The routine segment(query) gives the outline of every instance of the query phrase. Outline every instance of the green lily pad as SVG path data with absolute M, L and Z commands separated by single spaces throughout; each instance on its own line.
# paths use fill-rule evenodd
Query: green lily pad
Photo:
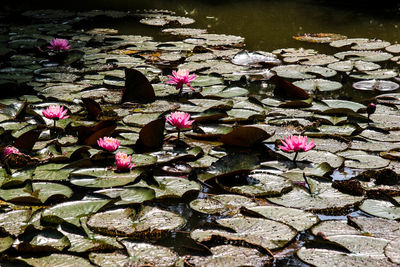
M 151 113 L 145 114 L 139 113 L 135 113 L 124 117 L 123 122 L 128 125 L 142 127 L 158 118 L 160 114 L 158 113 Z
M 353 235 L 352 236 L 363 234 L 360 231 L 353 227 L 348 224 L 347 220 L 329 220 L 327 221 L 323 221 L 321 222 L 317 225 L 312 228 L 312 233 L 315 235 L 321 234 L 327 237 L 328 236 Z
M 118 198 L 122 199 L 118 201 L 114 204 L 116 205 L 135 204 L 139 204 L 144 202 L 145 201 L 153 199 L 155 197 L 155 193 L 154 190 L 141 187 L 134 187 L 130 188 L 113 188 L 100 190 L 93 192 L 96 193 L 101 194 L 107 196 L 111 198 Z
M 183 218 L 176 214 L 153 207 L 144 207 L 135 217 L 135 211 L 131 209 L 119 209 L 107 211 L 95 214 L 91 217 L 87 223 L 88 226 L 98 232 L 107 234 L 127 236 L 137 237 L 150 236 L 154 236 L 174 230 L 184 225 L 185 221 Z
M 222 246 L 211 247 L 210 250 L 212 254 L 211 256 L 191 256 L 185 259 L 185 261 L 194 266 L 229 266 L 233 267 L 246 266 L 266 266 L 271 263 L 271 259 L 267 256 L 263 256 L 259 251 L 253 248 L 248 248 L 231 245 L 220 245 Z
M 310 91 L 333 91 L 338 90 L 342 88 L 342 84 L 338 82 L 326 80 L 324 79 L 309 79 L 307 80 L 297 81 L 293 83 L 295 85 L 305 90 Z
M 12 237 L 8 236 L 6 237 L 1 237 L 0 240 L 0 253 L 4 252 L 5 251 L 13 245 L 14 241 L 14 239 Z
M 316 66 L 321 66 L 329 64 L 336 62 L 340 61 L 339 60 L 333 56 L 329 55 L 321 54 L 315 54 L 317 55 L 301 56 L 288 56 L 284 57 L 284 62 L 291 63 L 300 63 L 301 65 Z
M 360 60 L 370 62 L 380 62 L 388 60 L 394 56 L 390 54 L 385 52 L 377 51 L 347 51 L 345 52 L 340 52 L 335 54 L 336 57 L 341 59 L 344 60 L 350 59 L 351 60 Z
M 330 46 L 337 47 L 342 47 L 352 45 L 350 49 L 359 50 L 377 50 L 382 49 L 388 46 L 390 46 L 390 43 L 388 42 L 377 39 L 356 38 L 350 38 L 348 39 L 336 40 L 330 43 Z
M 337 213 L 345 209 L 356 205 L 364 199 L 363 197 L 358 197 L 344 194 L 333 188 L 330 183 L 319 182 L 311 178 L 307 179 L 311 187 L 311 193 L 305 189 L 298 187 L 294 187 L 292 191 L 279 197 L 268 198 L 268 200 L 276 204 L 287 207 L 303 209 L 303 210 L 324 213 L 330 212 Z
M 400 142 L 400 131 L 391 131 L 388 133 L 377 131 L 370 129 L 365 129 L 360 135 L 369 139 L 378 141 L 395 142 Z
M 400 219 L 400 207 L 396 206 L 389 202 L 381 200 L 368 199 L 364 201 L 360 207 L 360 210 L 372 215 L 378 217 L 396 220 Z
M 86 187 L 101 188 L 108 187 L 112 187 L 125 185 L 133 182 L 142 174 L 142 170 L 134 169 L 129 172 L 123 172 L 119 173 L 109 169 L 105 168 L 90 168 L 88 169 L 83 169 L 77 170 L 71 173 L 70 178 L 70 182 L 75 185 Z
M 31 217 L 32 215 L 32 211 L 30 210 L 17 210 L 13 211 L 7 212 L 0 214 L 0 228 L 1 232 L 6 233 L 10 235 L 17 236 L 23 233 L 25 229 L 28 225 L 27 223 Z
M 244 185 L 228 186 L 233 177 L 223 178 L 217 178 L 217 183 L 229 192 L 241 194 L 247 196 L 255 197 L 262 196 L 266 196 L 270 197 L 275 196 L 279 196 L 286 192 L 290 191 L 292 189 L 292 185 L 290 181 L 283 177 L 262 172 L 256 171 L 248 176 L 248 177 L 253 183 L 248 185 Z
M 304 231 L 310 228 L 315 224 L 319 222 L 318 216 L 315 215 L 309 212 L 306 212 L 302 210 L 283 207 L 267 206 L 258 206 L 256 207 L 252 207 L 248 208 L 248 209 L 261 215 L 265 218 L 268 219 L 281 222 L 291 226 L 298 231 Z
M 199 242 L 206 242 L 212 240 L 213 237 L 226 239 L 227 240 L 242 240 L 248 244 L 270 250 L 280 248 L 284 246 L 294 238 L 297 232 L 292 228 L 282 223 L 266 219 L 247 217 L 235 217 L 233 218 L 217 219 L 215 223 L 233 230 L 236 232 L 228 232 L 220 230 L 203 230 L 197 229 L 191 232 L 191 238 Z
M 331 77 L 336 75 L 336 71 L 333 70 L 325 67 L 317 66 L 292 65 L 281 65 L 283 66 L 278 66 L 271 69 L 272 70 L 276 72 L 278 76 L 285 78 L 294 79 L 315 79 L 316 77 L 313 73 L 318 74 L 324 77 Z
M 200 191 L 201 187 L 198 183 L 194 181 L 190 181 L 187 179 L 178 177 L 170 176 L 155 176 L 154 178 L 160 186 L 152 185 L 147 185 L 144 181 L 140 181 L 139 183 L 132 186 L 128 186 L 127 188 L 138 186 L 142 186 L 150 189 L 154 191 L 156 199 L 169 198 L 177 198 L 182 197 L 185 193 L 192 192 L 196 192 Z
M 33 252 L 37 251 L 60 252 L 70 246 L 70 242 L 66 236 L 54 229 L 46 229 L 40 231 L 34 232 L 19 238 L 21 242 L 17 245 L 17 249 L 21 251 L 26 251 Z
M 36 168 L 33 173 L 33 180 L 38 181 L 66 181 L 72 171 L 72 169 L 68 169 L 68 168 L 64 169 L 62 169 L 68 165 L 66 164 L 52 163 L 48 164 L 41 165 L 37 167 Z
M 84 217 L 96 212 L 109 203 L 110 203 L 110 200 L 100 200 L 85 200 L 65 202 L 51 207 L 44 210 L 42 214 L 42 220 L 47 222 L 61 224 L 59 223 L 66 222 L 75 225 L 79 227 L 80 223 L 79 218 Z
M 375 70 L 380 68 L 380 65 L 372 62 L 368 62 L 360 60 L 345 60 L 347 61 L 342 61 L 329 64 L 328 67 L 337 71 L 345 72 L 349 72 L 353 70 L 353 69 L 357 69 L 359 71 L 370 71 Z
M 152 16 L 152 15 L 147 17 L 140 20 L 140 23 L 153 26 L 167 26 L 171 25 L 175 26 L 179 26 L 191 24 L 195 22 L 196 21 L 192 19 L 187 17 L 183 17 L 168 15 L 162 15 Z
M 382 158 L 378 156 L 370 155 L 356 155 L 358 154 L 350 156 L 346 156 L 346 159 L 344 163 L 345 166 L 350 168 L 369 169 L 377 169 L 386 167 L 389 165 L 390 161 Z
M 39 257 L 24 258 L 20 257 L 18 258 L 23 261 L 32 266 L 42 266 L 63 267 L 85 266 L 94 266 L 87 260 L 81 257 L 71 255 L 63 254 L 57 254 L 55 253 L 49 256 Z
M 395 77 L 399 74 L 398 71 L 397 71 L 393 69 L 377 69 L 379 70 L 364 71 L 364 72 L 356 73 L 352 73 L 348 76 L 358 79 L 390 79 Z
M 234 195 L 225 194 L 219 195 L 211 196 L 207 198 L 200 199 L 196 199 L 190 202 L 190 207 L 195 210 L 199 212 L 208 214 L 229 215 L 234 215 L 239 213 L 242 207 L 250 208 L 258 205 L 252 199 L 239 195 Z

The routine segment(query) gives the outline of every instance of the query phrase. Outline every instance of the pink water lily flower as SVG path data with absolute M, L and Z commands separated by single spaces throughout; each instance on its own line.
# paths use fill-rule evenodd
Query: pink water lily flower
M 131 164 L 132 156 L 128 156 L 127 154 L 121 152 L 117 152 L 115 156 L 116 165 L 118 170 L 129 170 L 136 164 L 132 163 Z
M 167 77 L 171 79 L 166 82 L 168 84 L 175 84 L 176 88 L 177 89 L 182 90 L 184 84 L 185 85 L 186 84 L 191 90 L 195 90 L 194 89 L 190 84 L 190 82 L 191 82 L 198 77 L 196 74 L 193 74 L 189 75 L 189 70 L 181 69 L 182 70 L 174 71 L 172 72 L 173 76 L 169 75 Z
M 104 138 L 99 138 L 97 141 L 98 146 L 110 152 L 112 152 L 118 149 L 120 143 L 117 139 L 110 137 L 102 137 Z
M 310 150 L 315 147 L 315 145 L 313 141 L 307 144 L 307 136 L 292 136 L 294 135 L 287 137 L 283 140 L 281 140 L 283 146 L 279 146 L 279 148 L 285 152 L 289 153 L 298 152 L 305 152 Z
M 68 50 L 72 47 L 69 44 L 68 40 L 64 39 L 60 39 L 56 38 L 49 41 L 50 45 L 49 47 L 48 45 L 48 49 L 59 52 L 58 51 Z
M 21 153 L 16 147 L 12 146 L 7 146 L 3 151 L 2 155 L 1 156 L 2 159 L 5 159 L 8 155 L 13 154 L 21 154 Z
M 64 110 L 64 106 L 56 105 L 51 105 L 42 111 L 43 114 L 46 118 L 55 120 L 60 119 L 65 119 L 69 117 L 69 116 L 64 115 L 68 112 L 68 109 L 66 107 Z
M 190 128 L 194 120 L 190 120 L 190 114 L 188 113 L 176 111 L 177 112 L 173 112 L 168 116 L 166 117 L 166 121 L 172 126 L 176 127 L 178 130 L 178 141 L 180 138 L 180 130 L 183 128 Z
M 283 151 L 288 153 L 292 153 L 294 152 L 296 153 L 293 159 L 293 162 L 296 162 L 296 157 L 297 159 L 298 152 L 305 152 L 310 150 L 314 148 L 315 146 L 314 141 L 310 141 L 307 145 L 307 136 L 292 136 L 294 135 L 287 137 L 283 140 L 281 140 L 283 146 L 279 146 L 279 148 Z

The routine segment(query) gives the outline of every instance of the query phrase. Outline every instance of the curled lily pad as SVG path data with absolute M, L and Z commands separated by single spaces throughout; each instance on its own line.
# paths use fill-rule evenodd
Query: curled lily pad
M 278 76 L 286 78 L 295 79 L 312 79 L 316 78 L 316 74 L 320 75 L 324 77 L 331 77 L 336 75 L 336 71 L 333 70 L 325 67 L 317 66 L 292 65 L 285 65 L 281 66 L 278 66 L 271 69 L 272 70 L 276 72 Z
M 17 249 L 21 251 L 28 251 L 33 252 L 37 251 L 60 252 L 66 248 L 70 246 L 70 242 L 67 237 L 58 231 L 54 229 L 45 229 L 37 232 L 29 233 L 19 238 L 21 243 L 18 244 Z
M 257 52 L 253 52 L 241 51 L 232 58 L 231 63 L 243 66 L 272 65 L 278 65 L 282 62 L 273 54 L 272 54 L 268 56 Z
M 311 178 L 307 178 L 310 185 L 310 191 L 295 186 L 292 191 L 279 197 L 272 198 L 268 198 L 269 201 L 282 206 L 294 208 L 299 208 L 308 211 L 319 212 L 323 213 L 330 212 L 334 212 L 339 213 L 347 208 L 352 207 L 356 205 L 363 200 L 363 197 L 358 197 L 344 194 L 333 188 L 330 183 L 319 182 Z
M 213 237 L 226 239 L 229 240 L 241 240 L 248 244 L 257 246 L 268 250 L 280 248 L 284 246 L 295 237 L 296 231 L 285 224 L 270 220 L 258 218 L 244 217 L 236 217 L 232 218 L 218 219 L 216 222 L 220 225 L 231 229 L 235 231 L 233 233 L 220 230 L 200 230 L 198 229 L 191 232 L 191 236 L 195 241 L 203 242 L 212 241 Z
M 144 207 L 135 217 L 135 211 L 131 209 L 119 209 L 107 211 L 93 215 L 87 223 L 88 226 L 98 232 L 108 234 L 137 237 L 154 235 L 155 237 L 159 234 L 174 230 L 184 225 L 185 220 L 177 214 L 159 209 L 154 207 Z
M 352 84 L 355 89 L 361 90 L 372 91 L 370 90 L 387 91 L 393 91 L 398 89 L 400 85 L 396 83 L 391 81 L 377 80 L 368 80 L 364 81 L 360 81 Z
M 272 136 L 272 135 L 268 133 L 264 130 L 260 128 L 256 127 L 248 126 L 240 126 L 242 127 L 235 128 L 229 133 L 226 134 L 221 137 L 221 142 L 227 145 L 245 147 L 251 147 L 258 143 L 262 142 L 263 140 L 267 139 Z
M 240 208 L 244 207 L 248 208 L 253 207 L 257 205 L 252 199 L 242 196 L 238 195 L 233 195 L 226 194 L 222 195 L 217 195 L 202 199 L 197 199 L 190 202 L 190 207 L 195 210 L 202 213 L 211 214 L 228 215 L 232 215 L 236 214 L 240 212 Z
M 308 42 L 315 43 L 328 43 L 339 40 L 346 39 L 347 37 L 343 35 L 332 33 L 305 33 L 305 34 L 293 36 L 293 37 L 295 40 Z
M 295 85 L 305 90 L 310 91 L 333 91 L 338 90 L 342 88 L 342 84 L 338 82 L 326 80 L 324 79 L 306 79 L 308 80 L 297 81 L 293 83 Z

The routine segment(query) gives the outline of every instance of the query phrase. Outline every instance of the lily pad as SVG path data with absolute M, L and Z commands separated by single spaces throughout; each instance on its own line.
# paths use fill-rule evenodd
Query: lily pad
M 101 194 L 107 196 L 111 198 L 118 198 L 122 199 L 118 201 L 114 204 L 116 205 L 135 204 L 139 204 L 144 202 L 145 201 L 153 199 L 155 197 L 155 193 L 154 190 L 146 188 L 140 187 L 133 187 L 131 188 L 113 188 L 100 190 L 93 192 L 96 193 Z
M 368 80 L 364 81 L 360 81 L 352 84 L 355 89 L 362 90 L 371 91 L 375 90 L 382 91 L 393 91 L 398 89 L 400 85 L 396 83 L 391 81 L 377 80 Z
M 268 250 L 277 249 L 283 247 L 295 237 L 296 231 L 285 224 L 270 220 L 258 218 L 244 217 L 235 217 L 216 220 L 217 224 L 234 230 L 236 232 L 228 232 L 220 230 L 200 230 L 198 229 L 191 232 L 191 238 L 199 242 L 206 242 L 212 240 L 213 238 L 221 238 L 229 240 L 241 240 L 248 244 L 258 246 Z
M 70 178 L 70 182 L 75 185 L 86 187 L 99 188 L 120 186 L 128 184 L 133 182 L 142 174 L 142 170 L 134 169 L 129 172 L 125 172 L 119 173 L 109 169 L 105 168 L 90 168 L 88 169 L 82 169 L 72 172 Z
M 399 255 L 400 247 L 400 238 L 396 238 L 398 239 L 393 240 L 387 245 L 385 249 L 385 253 L 387 256 L 393 263 L 400 264 L 400 253 Z
M 28 225 L 27 223 L 31 217 L 32 215 L 32 211 L 30 210 L 17 210 L 13 211 L 7 212 L 0 214 L 0 228 L 1 232 L 6 233 L 10 235 L 17 236 L 23 233 L 25 229 Z
M 329 64 L 327 67 L 333 69 L 337 71 L 345 72 L 349 72 L 353 70 L 353 69 L 357 69 L 359 71 L 368 71 L 375 70 L 380 68 L 380 65 L 372 62 L 368 62 L 360 60 L 345 60 L 347 61 L 342 61 Z
M 306 79 L 308 80 L 297 81 L 293 83 L 295 85 L 305 90 L 310 91 L 333 91 L 338 90 L 342 88 L 342 84 L 338 82 L 326 80 L 324 79 Z
M 87 260 L 81 257 L 71 255 L 63 254 L 53 254 L 49 256 L 39 257 L 24 258 L 20 257 L 19 259 L 31 265 L 32 266 L 42 266 L 63 267 L 86 266 L 94 266 Z
M 303 210 L 324 213 L 339 213 L 349 207 L 353 207 L 363 200 L 363 197 L 358 197 L 344 194 L 333 188 L 332 189 L 331 183 L 319 182 L 311 178 L 308 178 L 308 182 L 311 186 L 310 191 L 299 187 L 294 187 L 292 191 L 279 197 L 268 198 L 268 200 L 276 204 L 287 207 L 303 209 Z
M 285 65 L 281 66 L 278 66 L 271 69 L 272 70 L 276 72 L 278 76 L 285 78 L 294 79 L 312 79 L 316 78 L 316 74 L 320 75 L 324 77 L 332 77 L 336 75 L 336 71 L 333 70 L 325 67 L 317 66 L 292 65 Z
M 144 207 L 135 217 L 135 211 L 131 209 L 117 209 L 98 213 L 92 216 L 87 223 L 88 226 L 98 232 L 108 234 L 137 237 L 150 236 L 154 236 L 174 230 L 184 225 L 185 220 L 177 214 L 159 209 L 154 207 Z
M 251 67 L 252 66 L 274 65 L 278 65 L 282 62 L 273 54 L 268 55 L 270 56 L 256 52 L 253 52 L 241 51 L 232 58 L 231 62 L 234 64 L 243 66 L 247 66 Z
M 308 42 L 315 43 L 328 43 L 339 40 L 346 39 L 347 37 L 343 35 L 339 34 L 331 33 L 305 33 L 305 34 L 293 36 L 293 37 L 295 40 Z
M 380 62 L 388 60 L 394 56 L 390 54 L 385 52 L 377 51 L 347 51 L 345 52 L 340 52 L 335 54 L 336 57 L 343 60 L 351 59 L 352 60 L 360 60 L 370 62 Z
M 397 71 L 393 69 L 380 69 L 376 70 L 366 71 L 359 73 L 353 73 L 348 76 L 358 79 L 388 79 L 396 77 L 398 75 L 398 71 Z
M 352 45 L 350 49 L 359 50 L 377 50 L 382 49 L 390 45 L 390 43 L 388 42 L 377 39 L 356 38 L 351 38 L 347 39 L 337 40 L 330 43 L 330 46 L 337 47 L 342 47 Z
M 381 200 L 368 199 L 364 201 L 360 207 L 360 210 L 372 215 L 378 217 L 396 220 L 400 219 L 400 207 L 396 206 L 389 202 Z
M 140 20 L 140 23 L 153 26 L 179 26 L 192 24 L 196 21 L 192 19 L 187 17 L 183 17 L 167 15 L 158 15 L 154 16 L 149 16 Z
M 234 128 L 231 132 L 226 134 L 221 137 L 221 142 L 225 144 L 225 145 L 245 147 L 251 147 L 265 140 L 272 136 L 272 135 L 268 133 L 264 130 L 258 127 L 246 126 L 242 126 L 240 127 Z

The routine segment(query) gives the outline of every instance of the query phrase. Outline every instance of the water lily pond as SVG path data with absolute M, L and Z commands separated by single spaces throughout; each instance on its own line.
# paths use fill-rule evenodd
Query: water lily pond
M 400 96 L 399 82 L 400 46 L 392 35 L 364 33 L 334 27 L 335 32 L 304 32 L 296 28 L 292 35 L 283 34 L 267 45 L 253 40 L 249 46 L 238 29 L 216 34 L 217 18 L 210 15 L 211 26 L 196 22 L 199 13 L 178 6 L 176 10 L 146 9 L 131 11 L 95 10 L 87 11 L 29 10 L 18 13 L 0 26 L 0 80 L 2 95 L 0 102 L 0 266 L 385 266 L 398 266 L 400 262 Z

